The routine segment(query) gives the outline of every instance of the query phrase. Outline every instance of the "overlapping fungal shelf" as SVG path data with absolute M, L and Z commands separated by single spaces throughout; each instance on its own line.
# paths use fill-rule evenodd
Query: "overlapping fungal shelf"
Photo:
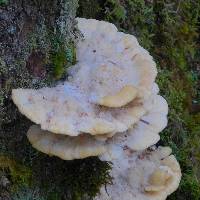
M 101 200 L 164 200 L 173 192 L 177 189 L 181 178 L 181 171 L 178 163 L 168 147 L 153 147 L 160 139 L 159 133 L 166 127 L 167 123 L 168 105 L 164 98 L 158 94 L 160 90 L 155 82 L 157 72 L 156 65 L 152 58 L 146 50 L 141 47 L 134 36 L 120 32 L 117 29 L 113 24 L 107 22 L 90 19 L 77 18 L 78 26 L 84 37 L 77 45 L 77 64 L 73 66 L 68 70 L 69 78 L 64 82 L 52 88 L 42 88 L 37 90 L 31 89 L 16 89 L 12 91 L 12 98 L 21 113 L 37 124 L 30 127 L 27 136 L 33 147 L 44 153 L 57 156 L 65 160 L 81 159 L 92 156 L 98 156 L 101 160 L 113 162 L 112 177 L 113 175 L 113 185 L 108 186 L 107 193 L 103 187 L 100 194 L 96 199 Z

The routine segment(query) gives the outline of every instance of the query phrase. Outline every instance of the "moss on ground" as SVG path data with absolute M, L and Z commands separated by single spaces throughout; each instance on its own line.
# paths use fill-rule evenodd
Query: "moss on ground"
M 200 2 L 191 0 L 180 1 L 178 0 L 170 0 L 166 1 L 162 0 L 155 1 L 135 0 L 110 0 L 96 1 L 96 6 L 92 0 L 87 2 L 80 0 L 79 15 L 88 18 L 95 18 L 109 21 L 115 24 L 119 29 L 132 34 L 138 38 L 141 45 L 150 51 L 156 61 L 159 72 L 157 80 L 160 88 L 160 93 L 167 99 L 169 106 L 169 123 L 167 127 L 161 135 L 160 145 L 168 145 L 172 147 L 175 154 L 181 165 L 183 176 L 179 189 L 167 199 L 172 200 L 187 200 L 191 199 L 196 200 L 200 200 L 200 108 L 200 54 L 199 49 L 200 33 Z M 97 9 L 90 12 L 93 7 Z

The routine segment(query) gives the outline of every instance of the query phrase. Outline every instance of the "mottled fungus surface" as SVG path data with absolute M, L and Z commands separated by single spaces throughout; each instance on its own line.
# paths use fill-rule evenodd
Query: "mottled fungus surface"
M 131 151 L 131 149 L 124 149 L 124 151 L 120 158 L 113 161 L 113 166 L 111 174 L 113 178 L 113 184 L 105 187 L 102 187 L 99 196 L 96 197 L 95 200 L 157 200 L 164 200 L 173 192 L 178 188 L 181 178 L 181 172 L 180 167 L 177 161 L 173 155 L 170 155 L 172 150 L 168 147 L 153 147 L 148 150 L 137 152 Z
M 96 141 L 95 138 L 89 135 L 80 135 L 76 137 L 67 136 L 55 134 L 52 133 L 47 131 L 41 130 L 39 126 L 35 125 L 34 125 L 32 126 L 31 126 L 27 134 L 27 136 L 33 147 L 44 153 L 57 156 L 64 160 L 82 159 L 88 157 L 93 156 L 97 156 L 102 154 L 105 153 L 106 149 L 104 143 L 99 141 Z
M 90 102 L 86 93 L 78 88 L 78 84 L 77 86 L 71 83 L 66 82 L 54 88 L 43 88 L 38 90 L 30 89 L 19 89 L 13 90 L 12 95 L 13 100 L 18 107 L 21 113 L 25 115 L 30 119 L 37 124 L 40 124 L 42 129 L 50 131 L 59 134 L 64 134 L 73 136 L 77 136 L 83 132 L 93 135 L 103 134 L 113 132 L 121 132 L 125 131 L 132 125 L 138 121 L 141 116 L 146 112 L 142 105 L 133 103 L 122 108 L 117 108 L 113 109 L 99 106 Z

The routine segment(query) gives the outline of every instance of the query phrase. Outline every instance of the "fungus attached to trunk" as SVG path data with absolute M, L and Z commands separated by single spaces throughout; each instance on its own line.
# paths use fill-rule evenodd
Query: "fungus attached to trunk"
M 97 156 L 101 154 L 105 153 L 106 149 L 104 144 L 100 141 L 96 141 L 92 136 L 88 135 L 80 135 L 76 137 L 65 136 L 63 135 L 53 134 L 50 132 L 42 130 L 36 125 L 32 125 L 34 126 L 31 126 L 27 134 L 27 136 L 29 140 L 32 144 L 34 148 L 38 149 L 40 151 L 49 155 L 54 155 L 59 157 L 64 160 L 67 160 L 80 159 L 92 156 Z
M 134 36 L 119 32 L 115 26 L 107 22 L 99 21 L 92 19 L 84 19 L 78 18 L 78 26 L 85 39 L 79 41 L 77 45 L 77 64 L 69 68 L 68 72 L 69 78 L 65 81 L 52 88 L 30 89 L 16 89 L 12 91 L 12 99 L 19 109 L 21 113 L 38 125 L 33 125 L 28 131 L 27 136 L 33 147 L 46 154 L 57 156 L 65 160 L 81 159 L 92 156 L 98 156 L 101 160 L 113 162 L 113 168 L 112 173 L 114 180 L 114 184 L 108 187 L 108 193 L 102 188 L 101 195 L 96 199 L 103 200 L 111 199 L 116 200 L 164 200 L 178 187 L 181 176 L 180 168 L 174 156 L 170 156 L 171 152 L 169 148 L 159 147 L 158 149 L 150 147 L 157 143 L 160 138 L 159 133 L 166 127 L 167 123 L 168 105 L 164 98 L 158 95 L 159 89 L 155 81 L 157 73 L 155 63 L 149 53 L 140 46 Z
M 18 107 L 21 113 L 25 115 L 30 119 L 37 124 L 40 124 L 42 129 L 50 131 L 59 134 L 63 134 L 72 136 L 76 136 L 84 133 L 88 133 L 92 135 L 106 134 L 112 132 L 121 132 L 125 131 L 129 128 L 141 118 L 146 111 L 141 104 L 135 105 L 134 103 L 122 108 L 117 108 L 113 109 L 99 106 L 94 104 L 89 101 L 87 94 L 76 85 L 66 82 L 54 88 L 43 88 L 38 90 L 28 89 L 19 89 L 13 90 L 12 95 L 13 101 Z
M 119 159 L 113 161 L 113 166 L 111 174 L 113 178 L 113 184 L 105 187 L 102 187 L 99 196 L 96 197 L 95 200 L 157 200 L 165 200 L 167 197 L 169 195 L 177 189 L 181 179 L 181 172 L 180 167 L 174 156 L 169 154 L 171 154 L 171 149 L 167 147 L 152 147 L 151 149 L 138 152 L 134 152 L 129 149 L 125 149 L 124 152 Z

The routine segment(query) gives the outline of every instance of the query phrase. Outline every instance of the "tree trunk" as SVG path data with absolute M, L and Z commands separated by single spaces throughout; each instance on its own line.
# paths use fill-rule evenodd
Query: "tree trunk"
M 14 167 L 9 165 L 15 163 L 7 158 L 1 157 L 2 154 L 11 156 L 15 160 L 26 161 L 30 158 L 30 145 L 27 141 L 25 135 L 31 123 L 31 122 L 20 114 L 14 105 L 11 99 L 11 92 L 13 88 L 36 88 L 54 84 L 58 80 L 64 77 L 66 73 L 65 69 L 74 62 L 74 43 L 77 36 L 75 17 L 76 11 L 78 4 L 78 0 L 0 0 L 0 170 L 4 166 L 9 169 L 11 174 Z M 6 199 L 2 190 L 0 182 L 0 198 Z M 20 173 L 18 168 L 16 173 Z M 19 176 L 24 175 L 24 172 Z M 0 179 L 1 181 L 1 172 Z
M 73 62 L 73 43 L 76 37 L 75 18 L 76 9 L 78 4 L 76 0 L 6 0 L 0 0 L 0 121 L 1 133 L 3 124 L 10 122 L 16 119 L 16 115 L 17 115 L 10 99 L 10 93 L 12 88 L 27 87 L 33 88 L 53 84 L 58 79 L 62 78 L 65 74 L 65 70 L 68 65 Z

